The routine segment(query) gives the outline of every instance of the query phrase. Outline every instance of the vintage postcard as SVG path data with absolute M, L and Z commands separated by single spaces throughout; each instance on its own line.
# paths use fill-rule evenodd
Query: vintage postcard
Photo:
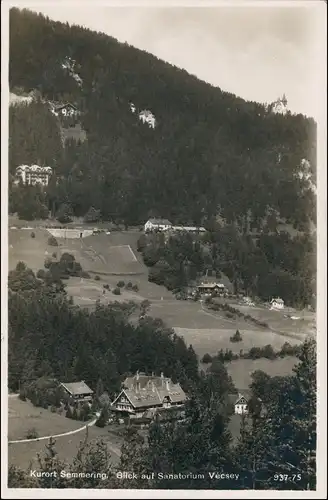
M 326 380 L 326 67 L 326 3 L 318 1 L 174 3 L 24 2 L 2 3 L 2 418 L 2 498 L 56 498 L 64 493 L 71 498 L 200 498 L 324 498 L 326 494 L 326 389 L 317 382 Z

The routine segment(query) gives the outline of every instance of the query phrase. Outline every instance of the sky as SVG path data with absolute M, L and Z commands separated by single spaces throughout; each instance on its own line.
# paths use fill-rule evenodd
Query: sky
M 203 80 L 245 99 L 261 102 L 272 102 L 285 93 L 290 111 L 316 117 L 320 111 L 320 69 L 322 65 L 320 50 L 320 30 L 317 23 L 327 13 L 319 7 L 325 2 L 293 2 L 292 7 L 279 0 L 274 7 L 267 2 L 261 2 L 261 6 L 234 6 L 220 5 L 208 7 L 112 7 L 90 2 L 75 4 L 65 2 L 29 4 L 17 1 L 16 6 L 26 6 L 35 11 L 41 12 L 55 20 L 81 25 L 94 30 L 103 32 L 121 41 L 151 53 L 162 59 L 183 69 Z

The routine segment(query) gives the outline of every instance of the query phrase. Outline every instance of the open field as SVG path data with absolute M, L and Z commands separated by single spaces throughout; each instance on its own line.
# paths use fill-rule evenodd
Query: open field
M 8 439 L 11 440 L 26 439 L 27 431 L 32 428 L 35 428 L 39 437 L 45 436 L 53 434 L 58 434 L 77 429 L 85 424 L 64 417 L 45 409 L 35 407 L 29 402 L 23 402 L 17 397 L 8 397 L 8 413 L 9 417 L 8 422 Z
M 64 433 L 82 427 L 85 423 L 72 420 L 46 410 L 34 407 L 30 402 L 24 402 L 15 397 L 8 397 L 8 440 L 25 439 L 27 430 L 33 427 L 38 431 L 40 437 L 47 435 Z M 8 445 L 8 463 L 27 469 L 37 466 L 37 453 L 43 454 L 46 449 L 47 440 L 41 441 L 33 441 L 26 443 L 14 443 Z M 56 438 L 56 448 L 60 460 L 65 461 L 70 461 L 76 455 L 80 442 L 86 437 L 86 430 L 70 435 Z M 107 443 L 114 464 L 118 464 L 120 447 L 122 443 L 122 439 L 118 436 L 112 433 L 108 433 L 108 429 L 94 426 L 88 428 L 88 441 L 98 438 L 104 439 Z
M 36 271 L 41 268 L 43 268 L 44 261 L 47 255 L 46 252 L 50 255 L 58 249 L 48 246 L 47 241 L 50 236 L 48 232 L 41 229 L 9 229 L 8 242 L 9 246 L 8 253 L 8 264 L 9 270 L 14 268 L 19 261 L 26 262 L 27 266 Z M 35 234 L 35 238 L 31 238 L 32 230 Z
M 256 370 L 261 370 L 272 376 L 284 376 L 291 375 L 293 368 L 298 361 L 299 360 L 295 357 L 290 356 L 285 358 L 278 358 L 274 360 L 270 360 L 263 358 L 256 360 L 242 359 L 234 360 L 226 365 L 229 375 L 231 376 L 236 387 L 240 390 L 248 389 L 251 382 L 251 374 Z
M 296 339 L 289 339 L 267 330 L 239 330 L 241 334 L 242 338 L 241 342 L 234 343 L 230 341 L 230 337 L 235 333 L 235 330 L 218 328 L 214 329 L 199 328 L 195 329 L 185 328 L 177 328 L 176 326 L 175 331 L 184 338 L 187 345 L 192 344 L 197 353 L 201 358 L 206 352 L 213 356 L 221 349 L 229 349 L 234 353 L 239 354 L 240 350 L 247 351 L 252 347 L 263 347 L 270 343 L 275 350 L 279 350 L 286 341 L 293 345 L 302 343 Z
M 46 449 L 47 440 L 38 442 L 24 443 L 9 444 L 8 449 L 8 461 L 9 465 L 15 465 L 25 469 L 38 468 L 37 454 L 40 453 L 42 457 Z M 58 458 L 64 462 L 71 463 L 77 452 L 80 444 L 85 439 L 86 431 L 84 430 L 79 433 L 67 436 L 60 437 L 55 439 L 55 448 L 58 454 Z M 107 428 L 100 428 L 93 426 L 88 429 L 88 442 L 98 439 L 102 439 L 107 443 L 108 449 L 111 455 L 111 461 L 115 466 L 119 461 L 119 455 L 122 439 L 108 432 Z M 64 417 L 61 418 L 68 420 Z
M 192 344 L 200 358 L 207 352 L 212 355 L 221 349 L 230 349 L 238 354 L 241 349 L 248 350 L 253 346 L 262 346 L 270 344 L 277 350 L 286 342 L 297 344 L 303 341 L 308 334 L 314 334 L 315 314 L 307 311 L 298 312 L 287 308 L 281 311 L 272 311 L 263 306 L 248 306 L 232 300 L 231 305 L 242 312 L 265 322 L 269 325 L 268 329 L 247 322 L 242 318 L 232 319 L 225 317 L 223 311 L 209 311 L 201 302 L 179 301 L 174 298 L 172 293 L 161 286 L 148 282 L 148 271 L 136 249 L 137 241 L 140 235 L 139 230 L 114 231 L 109 234 L 99 234 L 80 239 L 58 239 L 59 247 L 52 247 L 47 244 L 49 233 L 44 229 L 33 229 L 36 236 L 33 240 L 30 236 L 32 229 L 10 229 L 9 234 L 9 268 L 13 268 L 19 260 L 25 261 L 27 265 L 36 271 L 43 266 L 45 257 L 55 251 L 59 257 L 64 252 L 72 253 L 86 271 L 90 271 L 91 279 L 72 278 L 66 281 L 68 295 L 73 296 L 75 304 L 85 307 L 94 307 L 97 300 L 104 304 L 116 301 L 140 301 L 147 299 L 151 301 L 150 315 L 161 318 L 168 326 L 174 328 L 178 334 L 182 335 L 188 345 Z M 287 360 L 271 361 L 265 359 L 256 361 L 246 360 L 235 361 L 231 366 L 236 373 L 236 380 L 248 381 L 246 373 L 254 371 L 258 363 L 263 365 L 263 370 L 277 375 L 283 373 Z M 139 289 L 138 293 L 121 289 L 121 295 L 115 296 L 110 289 L 103 294 L 103 285 L 108 284 L 112 290 L 120 280 L 138 285 Z M 243 338 L 241 343 L 231 343 L 229 339 L 238 328 Z M 301 318 L 292 320 L 287 314 Z M 93 279 L 98 273 L 100 280 Z M 231 303 L 225 298 L 224 302 Z
M 278 358 L 274 360 L 271 360 L 263 358 L 255 360 L 247 359 L 242 359 L 234 360 L 228 363 L 224 363 L 237 389 L 241 391 L 249 389 L 249 384 L 252 382 L 251 375 L 255 370 L 261 370 L 265 372 L 270 376 L 283 376 L 292 375 L 293 366 L 299 362 L 298 358 L 292 356 L 282 358 Z M 200 369 L 205 371 L 211 366 L 208 364 L 200 363 Z
M 315 323 L 315 313 L 307 311 L 297 311 L 290 308 L 286 308 L 282 310 L 273 310 L 263 307 L 254 307 L 243 305 L 234 306 L 245 314 L 249 314 L 256 319 L 266 322 L 272 329 L 286 334 L 290 333 L 302 335 L 312 334 L 316 333 L 313 327 Z M 289 317 L 285 317 L 288 315 L 298 319 L 292 319 Z

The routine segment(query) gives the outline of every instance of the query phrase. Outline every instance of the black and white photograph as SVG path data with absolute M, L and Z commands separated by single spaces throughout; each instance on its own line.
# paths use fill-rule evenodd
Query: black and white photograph
M 2 305 L 2 498 L 106 498 L 262 498 L 326 498 L 326 275 L 326 167 L 326 3 L 322 1 L 174 3 L 27 2 L 2 3 L 2 254 L 1 263 Z

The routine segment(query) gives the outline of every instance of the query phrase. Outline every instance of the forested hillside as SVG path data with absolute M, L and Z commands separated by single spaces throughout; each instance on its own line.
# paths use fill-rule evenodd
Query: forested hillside
M 72 140 L 64 149 L 54 129 L 54 120 L 46 117 L 40 103 L 27 106 L 23 113 L 31 113 L 28 129 L 23 119 L 17 119 L 17 112 L 11 111 L 10 134 L 10 168 L 12 173 L 18 163 L 38 162 L 53 166 L 59 181 L 52 189 L 51 198 L 57 204 L 69 201 L 76 215 L 84 215 L 91 206 L 100 209 L 105 219 L 123 220 L 131 224 L 144 221 L 150 214 L 168 217 L 174 222 L 201 222 L 219 213 L 229 222 L 243 222 L 247 213 L 253 227 L 257 227 L 270 208 L 297 226 L 303 224 L 309 216 L 315 220 L 315 198 L 306 176 L 299 178 L 302 158 L 309 160 L 312 178 L 315 184 L 316 158 L 316 124 L 313 119 L 299 115 L 275 114 L 263 105 L 246 101 L 203 82 L 147 53 L 118 42 L 109 36 L 79 27 L 55 22 L 29 11 L 13 8 L 10 14 L 10 87 L 13 91 L 19 87 L 26 92 L 38 90 L 43 100 L 71 102 L 81 111 L 81 125 L 87 134 L 87 141 L 81 144 Z M 139 113 L 147 109 L 155 116 L 154 128 L 139 120 Z

